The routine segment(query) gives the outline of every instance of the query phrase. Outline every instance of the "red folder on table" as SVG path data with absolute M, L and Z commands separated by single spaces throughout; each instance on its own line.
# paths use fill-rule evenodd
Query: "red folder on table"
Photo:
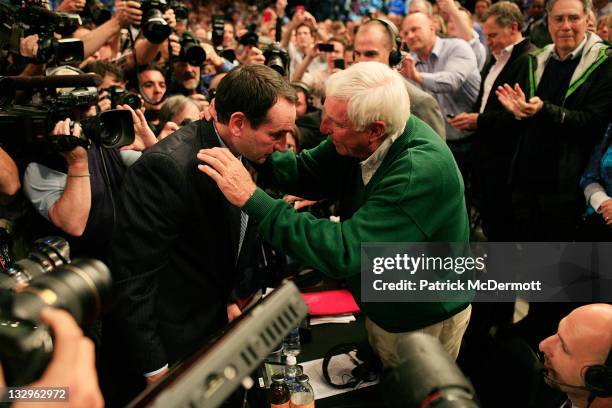
M 302 293 L 303 298 L 309 309 L 309 315 L 322 316 L 328 315 L 347 314 L 359 312 L 360 310 L 352 295 L 348 290 L 343 289 L 341 290 L 333 290 L 308 293 Z

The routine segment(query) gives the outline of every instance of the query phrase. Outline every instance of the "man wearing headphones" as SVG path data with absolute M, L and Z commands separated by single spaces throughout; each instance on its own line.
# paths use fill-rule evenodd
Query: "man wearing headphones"
M 372 19 L 361 25 L 355 37 L 354 44 L 354 62 L 375 61 L 394 67 L 402 63 L 402 57 L 399 50 L 401 41 L 398 29 L 393 23 L 383 19 Z M 411 112 L 426 123 L 440 136 L 445 140 L 446 136 L 445 124 L 440 107 L 433 97 L 407 81 L 405 83 L 411 105 Z
M 539 348 L 544 355 L 545 379 L 549 386 L 559 389 L 567 394 L 569 400 L 561 408 L 607 408 L 612 407 L 612 304 L 590 304 L 576 309 L 563 319 L 559 324 L 557 333 L 541 342 Z

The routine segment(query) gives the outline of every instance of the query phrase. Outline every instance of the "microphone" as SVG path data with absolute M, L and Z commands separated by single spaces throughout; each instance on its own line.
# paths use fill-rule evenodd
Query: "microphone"
M 584 390 L 589 391 L 588 387 L 576 385 L 564 383 L 557 380 L 548 375 L 548 368 L 547 370 L 539 359 L 538 359 L 536 363 L 536 367 L 542 377 L 546 380 L 555 384 L 559 386 L 567 387 L 575 389 Z

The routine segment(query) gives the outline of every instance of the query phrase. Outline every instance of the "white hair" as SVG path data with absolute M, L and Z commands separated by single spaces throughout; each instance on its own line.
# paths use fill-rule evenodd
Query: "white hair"
M 348 69 L 333 74 L 326 82 L 326 96 L 347 100 L 347 114 L 357 131 L 362 131 L 371 123 L 380 120 L 386 124 L 386 136 L 402 133 L 410 116 L 410 102 L 404 79 L 399 73 L 383 63 L 369 61 L 354 64 Z

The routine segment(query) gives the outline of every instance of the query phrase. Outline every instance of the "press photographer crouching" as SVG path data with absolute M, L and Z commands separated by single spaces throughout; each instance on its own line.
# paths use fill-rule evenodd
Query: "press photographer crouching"
M 44 392 L 45 398 L 36 402 L 37 406 L 44 407 L 46 400 L 61 402 L 68 407 L 100 407 L 104 405 L 96 374 L 94 346 L 91 340 L 85 337 L 77 324 L 86 327 L 99 317 L 110 295 L 112 281 L 109 270 L 102 262 L 91 259 L 80 259 L 70 263 L 68 245 L 61 237 L 48 237 L 38 241 L 27 259 L 17 261 L 14 268 L 0 271 L 0 397 L 4 401 L 15 402 L 14 407 L 31 406 L 22 400 L 31 392 L 30 401 L 36 396 L 34 387 L 44 387 L 45 391 L 38 388 L 38 393 Z M 20 388 L 3 388 L 7 386 Z

